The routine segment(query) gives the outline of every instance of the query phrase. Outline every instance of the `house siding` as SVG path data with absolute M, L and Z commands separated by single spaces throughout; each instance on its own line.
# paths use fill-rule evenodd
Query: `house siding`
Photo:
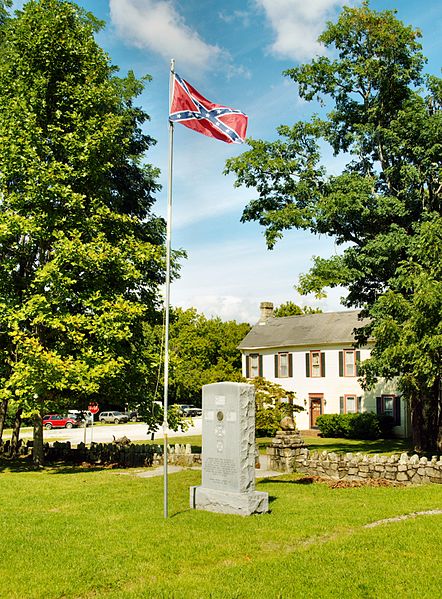
M 310 399 L 312 395 L 322 396 L 322 414 L 340 414 L 340 398 L 351 395 L 361 398 L 361 412 L 376 412 L 376 398 L 383 395 L 397 395 L 394 382 L 380 381 L 373 390 L 363 391 L 357 376 L 340 376 L 339 369 L 339 352 L 345 349 L 352 349 L 351 343 L 344 344 L 334 344 L 307 346 L 278 347 L 261 349 L 255 349 L 251 351 L 243 350 L 242 362 L 244 377 L 246 373 L 246 356 L 250 353 L 257 353 L 262 356 L 262 376 L 268 380 L 280 384 L 285 390 L 295 392 L 294 403 L 302 407 L 304 411 L 296 414 L 297 427 L 301 430 L 310 429 Z M 325 376 L 317 377 L 307 376 L 306 369 L 306 353 L 313 351 L 323 351 L 325 358 Z M 292 377 L 285 377 L 281 378 L 275 376 L 275 355 L 282 351 L 292 354 Z M 399 436 L 408 436 L 408 419 L 406 407 L 401 400 L 400 405 L 400 425 L 395 427 L 394 432 Z M 370 347 L 359 348 L 361 363 L 370 356 Z

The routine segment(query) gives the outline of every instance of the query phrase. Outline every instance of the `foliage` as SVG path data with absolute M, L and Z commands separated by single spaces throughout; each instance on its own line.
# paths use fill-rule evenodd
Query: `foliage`
M 240 156 L 227 161 L 226 172 L 236 172 L 236 184 L 256 188 L 257 196 L 244 210 L 242 221 L 255 220 L 265 227 L 268 247 L 272 247 L 285 230 L 295 228 L 332 236 L 343 251 L 329 258 L 316 257 L 311 271 L 300 278 L 298 290 L 303 293 L 314 292 L 319 298 L 327 287 L 344 286 L 348 289 L 345 305 L 364 309 L 364 315 L 372 316 L 372 326 L 365 329 L 359 337 L 362 343 L 371 335 L 378 338 L 387 324 L 381 312 L 394 298 L 386 292 L 392 291 L 396 302 L 411 303 L 415 287 L 399 286 L 403 264 L 412 261 L 416 267 L 425 269 L 426 263 L 415 251 L 415 238 L 420 235 L 422 225 L 440 217 L 442 209 L 442 165 L 440 141 L 442 137 L 442 79 L 423 74 L 425 59 L 421 52 L 420 32 L 398 20 L 392 11 L 373 12 L 365 1 L 360 7 L 344 7 L 336 23 L 329 23 L 319 40 L 333 52 L 334 58 L 320 57 L 284 73 L 296 83 L 301 99 L 319 102 L 329 113 L 279 128 L 277 141 L 248 140 L 250 149 Z M 441 444 L 440 398 L 432 373 L 437 370 L 440 385 L 440 355 L 429 347 L 438 344 L 439 333 L 426 321 L 427 348 L 421 345 L 421 358 L 426 364 L 419 377 L 412 376 L 411 386 L 403 379 L 404 392 L 412 407 L 415 447 L 428 449 Z M 327 142 L 336 156 L 341 155 L 348 162 L 340 174 L 330 175 L 321 161 L 321 149 Z M 408 344 L 406 331 L 413 326 L 403 311 L 397 334 L 405 336 L 400 344 L 404 349 Z M 440 276 L 434 272 L 432 296 L 440 283 Z M 398 354 L 399 346 L 395 340 L 390 352 Z M 397 373 L 392 361 L 388 361 L 387 370 Z M 387 348 L 387 334 L 379 342 Z M 372 372 L 381 363 L 372 361 Z
M 323 437 L 355 439 L 365 439 L 363 440 L 377 439 L 381 437 L 380 419 L 376 414 L 369 412 L 364 413 L 348 414 L 325 414 L 318 417 L 316 423 Z
M 280 422 L 286 416 L 290 416 L 294 418 L 294 412 L 303 411 L 304 408 L 293 403 L 295 395 L 293 392 L 285 391 L 281 385 L 272 382 L 262 377 L 256 377 L 246 381 L 255 386 L 255 433 L 257 437 L 273 437 L 280 428 Z
M 323 311 L 319 308 L 313 308 L 309 306 L 305 306 L 301 307 L 292 302 L 293 301 L 288 301 L 278 306 L 274 311 L 274 317 L 281 317 L 297 315 L 321 313 Z
M 17 17 L 6 20 L 0 74 L 0 294 L 1 315 L 0 398 L 19 401 L 24 410 L 46 410 L 49 405 L 63 405 L 74 396 L 94 397 L 104 385 L 129 368 L 137 349 L 135 338 L 144 320 L 152 318 L 159 306 L 158 288 L 164 279 L 163 252 L 164 222 L 152 215 L 153 194 L 158 187 L 155 168 L 141 165 L 141 158 L 154 141 L 141 130 L 149 115 L 133 105 L 133 99 L 143 90 L 143 83 L 130 74 L 122 79 L 93 38 L 101 25 L 93 16 L 71 3 L 58 0 L 40 0 L 26 4 Z
M 390 290 L 381 297 L 371 311 L 374 321 L 371 330 L 377 341 L 370 358 L 362 367 L 366 386 L 374 383 L 378 376 L 397 377 L 397 384 L 407 398 L 411 398 L 412 417 L 414 422 L 420 422 L 419 429 L 424 438 L 414 438 L 415 445 L 425 449 L 435 447 L 442 449 L 442 411 L 440 395 L 442 346 L 442 217 L 433 215 L 420 224 L 415 224 L 415 233 L 407 261 L 401 263 L 391 284 Z
M 208 318 L 197 312 L 195 308 L 184 310 L 180 308 L 176 308 L 171 311 L 170 338 L 170 402 L 201 405 L 201 389 L 203 385 L 221 381 L 241 381 L 241 356 L 237 346 L 250 329 L 250 325 L 245 323 L 240 324 L 235 321 L 224 322 L 219 318 Z

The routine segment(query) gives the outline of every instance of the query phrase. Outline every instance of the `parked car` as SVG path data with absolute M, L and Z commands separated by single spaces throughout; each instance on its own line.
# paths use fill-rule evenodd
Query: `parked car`
M 133 422 L 138 422 L 140 419 L 141 421 L 141 415 L 140 417 L 137 411 L 132 411 L 128 413 L 129 419 L 129 420 Z
M 124 423 L 128 422 L 130 416 L 119 411 L 106 411 L 104 412 L 100 412 L 99 417 L 99 421 L 102 423 L 107 423 L 105 422 L 117 424 Z
M 55 414 L 43 416 L 43 427 L 48 430 L 55 428 L 65 428 L 70 429 L 76 427 L 80 425 L 81 421 L 71 416 Z
M 192 409 L 196 407 L 194 405 L 184 404 L 173 404 L 177 406 L 178 406 L 180 415 L 182 416 L 186 416 L 189 409 Z
M 79 411 L 81 410 L 68 410 L 68 416 L 69 416 L 78 420 L 79 420 L 87 426 L 91 425 L 93 420 L 93 416 L 91 412 L 87 410 Z
M 201 408 L 191 407 L 193 408 L 189 408 L 185 413 L 185 416 L 188 417 L 197 417 L 202 416 L 202 410 Z

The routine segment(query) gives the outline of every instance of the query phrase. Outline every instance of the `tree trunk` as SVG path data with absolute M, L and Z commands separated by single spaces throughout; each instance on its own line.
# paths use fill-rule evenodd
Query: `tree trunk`
M 412 430 L 413 438 L 413 445 L 416 452 L 434 452 L 441 451 L 442 445 L 442 410 L 441 395 L 439 385 L 439 381 L 437 381 L 432 388 L 427 390 L 419 396 L 413 397 L 411 401 Z
M 33 451 L 32 455 L 33 459 L 33 465 L 35 469 L 43 468 L 44 462 L 43 439 L 43 428 L 42 419 L 41 415 L 38 413 L 34 415 L 33 427 L 34 425 L 33 436 Z
M 19 407 L 16 412 L 14 420 L 11 440 L 11 444 L 10 455 L 11 457 L 15 456 L 18 452 L 19 444 L 19 438 L 21 423 L 21 417 L 23 409 Z
M 5 399 L 0 402 L 0 445 L 2 441 L 2 439 L 3 431 L 5 426 L 5 422 L 7 414 L 8 400 L 9 399 Z

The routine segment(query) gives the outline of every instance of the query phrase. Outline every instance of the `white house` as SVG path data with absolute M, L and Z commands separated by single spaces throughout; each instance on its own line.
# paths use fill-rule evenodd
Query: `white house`
M 302 406 L 305 410 L 296 415 L 297 427 L 302 430 L 314 428 L 318 416 L 322 414 L 369 412 L 391 415 L 395 420 L 396 425 L 394 431 L 398 436 L 408 436 L 409 425 L 406 404 L 397 393 L 393 382 L 381 381 L 371 391 L 364 391 L 358 380 L 358 367 L 370 354 L 370 344 L 360 348 L 355 347 L 354 329 L 362 326 L 358 311 L 350 311 L 283 317 L 273 317 L 273 303 L 262 302 L 260 319 L 239 345 L 242 355 L 243 375 L 247 378 L 261 376 L 282 386 L 285 390 L 295 392 L 295 403 Z

